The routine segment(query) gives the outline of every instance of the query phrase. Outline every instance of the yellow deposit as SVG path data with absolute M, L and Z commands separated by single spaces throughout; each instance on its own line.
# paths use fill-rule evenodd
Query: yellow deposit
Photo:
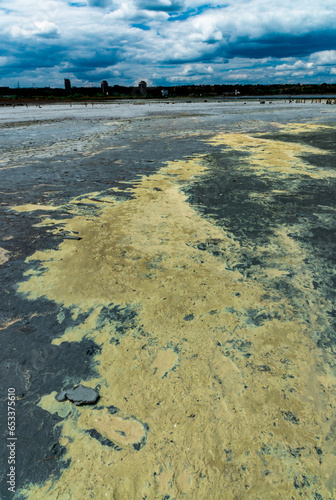
M 56 250 L 37 252 L 29 259 L 41 261 L 41 271 L 28 271 L 26 280 L 19 285 L 19 291 L 31 300 L 44 296 L 60 305 L 60 331 L 65 309 L 70 309 L 75 317 L 84 312 L 89 315 L 79 326 L 67 330 L 54 343 L 77 342 L 85 337 L 93 339 L 102 349 L 94 358 L 98 376 L 81 383 L 91 387 L 100 386 L 100 401 L 95 407 L 55 402 L 55 392 L 42 398 L 39 404 L 44 410 L 61 415 L 61 444 L 67 448 L 66 458 L 72 461 L 57 481 L 52 478 L 44 484 L 32 486 L 25 493 L 33 500 L 83 498 L 127 500 L 182 499 L 301 499 L 297 485 L 311 484 L 310 499 L 316 491 L 325 499 L 334 498 L 336 458 L 331 436 L 335 413 L 335 378 L 331 375 L 326 359 L 311 337 L 311 333 L 289 301 L 280 291 L 277 303 L 267 298 L 265 290 L 277 276 L 285 276 L 295 266 L 297 276 L 295 286 L 303 292 L 299 310 L 308 314 L 315 329 L 316 314 L 323 305 L 317 291 L 310 286 L 312 278 L 302 264 L 306 256 L 303 249 L 289 235 L 285 227 L 278 227 L 268 248 L 255 248 L 256 254 L 269 255 L 267 267 L 255 271 L 256 280 L 227 269 L 241 259 L 242 248 L 231 234 L 198 213 L 180 189 L 206 173 L 206 160 L 199 158 L 170 162 L 155 174 L 141 178 L 132 189 L 133 199 L 118 203 L 111 198 L 96 204 L 101 211 L 99 217 L 77 214 L 75 199 L 72 204 L 72 219 L 47 219 L 44 223 L 80 236 L 81 240 L 64 240 Z M 268 169 L 282 177 L 292 170 L 310 176 L 335 175 L 327 171 L 316 171 L 300 158 L 303 153 L 323 152 L 295 143 L 283 143 L 250 135 L 229 133 L 215 136 L 208 142 L 238 150 L 248 150 L 250 167 L 266 174 Z M 135 312 L 122 335 L 113 319 L 101 322 L 102 311 L 117 306 Z M 250 323 L 245 312 L 256 308 L 275 318 L 277 310 L 286 311 L 287 320 L 271 320 L 260 326 Z M 214 242 L 223 253 L 221 258 L 197 247 L 202 242 Z M 93 429 L 116 447 L 104 445 L 87 431 Z M 112 405 L 118 409 L 114 414 L 108 410 Z M 318 452 L 323 448 L 323 460 Z

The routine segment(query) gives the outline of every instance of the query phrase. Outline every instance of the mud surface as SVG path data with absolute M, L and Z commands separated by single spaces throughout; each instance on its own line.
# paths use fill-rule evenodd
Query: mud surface
M 73 498 L 146 499 L 335 499 L 336 490 L 335 339 L 336 125 L 334 108 L 321 103 L 209 103 L 135 105 L 130 103 L 89 108 L 60 106 L 0 111 L 2 132 L 0 269 L 1 279 L 1 422 L 6 422 L 6 388 L 15 387 L 17 396 L 17 489 L 15 496 L 7 491 L 6 468 L 2 468 L 0 498 L 63 499 Z M 76 406 L 70 401 L 56 401 L 55 395 L 81 384 L 99 391 L 99 400 L 91 406 Z M 3 460 L 7 461 L 7 427 L 1 426 Z

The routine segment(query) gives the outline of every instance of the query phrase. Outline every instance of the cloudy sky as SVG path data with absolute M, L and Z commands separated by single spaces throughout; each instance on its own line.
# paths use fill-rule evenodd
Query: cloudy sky
M 98 86 L 103 78 L 111 85 L 136 85 L 139 80 L 146 80 L 149 85 L 167 85 L 209 83 L 309 83 L 336 82 L 336 0 L 229 0 L 225 1 L 175 0 L 0 0 L 0 86 L 40 86 L 63 87 L 64 78 L 70 78 L 74 86 Z

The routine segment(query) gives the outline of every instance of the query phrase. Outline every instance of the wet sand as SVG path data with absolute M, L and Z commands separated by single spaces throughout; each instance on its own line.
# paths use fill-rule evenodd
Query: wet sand
M 89 109 L 64 121 L 58 121 L 59 109 L 38 110 L 39 116 L 32 119 L 25 114 L 0 119 L 8 138 L 0 167 L 7 180 L 3 185 L 3 230 L 0 258 L 2 275 L 6 280 L 1 312 L 4 355 L 1 368 L 10 385 L 18 387 L 18 498 L 201 499 L 336 498 L 335 406 L 335 186 L 335 111 L 326 105 L 275 103 L 266 108 L 258 103 L 210 103 L 103 106 L 92 115 Z M 92 407 L 54 400 L 58 391 L 79 384 L 98 389 L 100 400 Z

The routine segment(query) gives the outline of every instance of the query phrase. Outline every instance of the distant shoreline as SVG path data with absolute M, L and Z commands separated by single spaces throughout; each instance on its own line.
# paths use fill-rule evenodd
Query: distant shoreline
M 149 102 L 162 103 L 173 103 L 177 102 L 182 103 L 217 102 L 229 101 L 228 102 L 245 100 L 252 101 L 256 101 L 289 100 L 293 101 L 312 100 L 321 100 L 336 99 L 336 94 L 312 94 L 300 95 L 281 94 L 277 95 L 263 95 L 257 96 L 253 95 L 243 96 L 224 96 L 209 97 L 205 96 L 201 97 L 188 97 L 146 98 L 131 98 L 127 97 L 109 98 L 78 98 L 50 99 L 35 97 L 37 98 L 24 98 L 0 97 L 0 106 L 9 107 L 13 106 L 54 105 L 67 104 L 71 105 L 78 104 L 90 105 L 101 104 L 113 104 L 129 102 L 131 104 L 144 104 Z

